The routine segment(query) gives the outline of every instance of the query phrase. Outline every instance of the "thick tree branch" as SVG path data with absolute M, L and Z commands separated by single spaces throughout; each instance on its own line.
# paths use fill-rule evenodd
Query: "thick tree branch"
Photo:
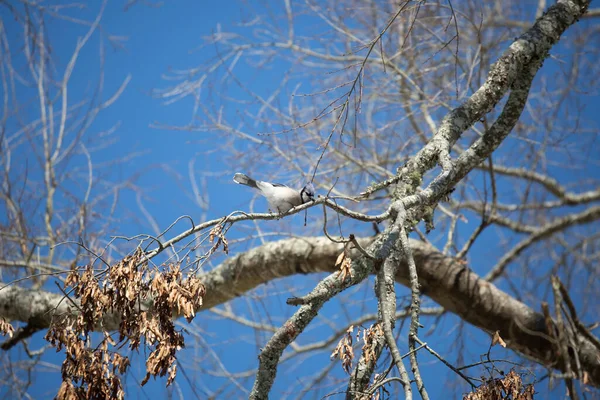
M 511 349 L 523 353 L 549 368 L 564 369 L 554 350 L 556 345 L 551 342 L 543 315 L 482 279 L 460 261 L 446 256 L 428 244 L 414 240 L 409 241 L 417 269 L 422 292 L 443 307 L 473 325 L 491 333 L 497 330 Z M 278 278 L 291 275 L 335 271 L 335 262 L 343 247 L 324 238 L 305 237 L 272 242 L 232 257 L 204 276 L 203 281 L 206 286 L 206 294 L 203 308 L 209 308 L 240 296 L 260 285 Z M 78 312 L 61 294 L 25 289 L 13 285 L 0 290 L 0 315 L 10 321 L 22 321 L 39 328 L 48 327 L 54 312 Z M 581 333 L 571 340 L 580 345 L 577 350 L 582 370 L 588 373 L 592 384 L 600 386 L 600 352 L 589 338 Z M 408 266 L 403 260 L 397 268 L 396 281 L 408 287 L 410 286 Z M 118 318 L 105 320 L 106 327 L 117 328 Z M 365 248 L 374 239 L 358 239 Z
M 600 218 L 600 206 L 594 206 L 580 213 L 568 215 L 550 222 L 538 228 L 527 237 L 523 239 L 502 257 L 484 278 L 489 281 L 493 281 L 503 274 L 507 266 L 519 256 L 525 249 L 542 240 L 551 236 L 557 232 L 576 225 L 590 223 Z
M 398 175 L 373 186 L 362 193 L 365 197 L 402 180 L 409 189 L 415 185 L 416 175 L 418 173 L 418 180 L 438 163 L 444 172 L 435 180 L 448 180 L 447 175 L 451 173 L 456 174 L 449 156 L 452 147 L 464 132 L 494 108 L 517 82 L 518 96 L 511 95 L 513 104 L 517 105 L 523 97 L 523 90 L 530 91 L 527 82 L 532 80 L 551 47 L 556 43 L 567 28 L 578 20 L 586 11 L 590 1 L 560 0 L 543 14 L 531 28 L 518 38 L 492 66 L 484 84 L 463 103 L 445 116 L 433 138 L 403 167 L 398 169 Z M 515 114 L 513 110 L 505 117 L 498 119 L 503 123 L 495 128 L 504 134 L 496 145 L 511 131 L 502 131 L 498 129 L 509 127 L 508 123 Z M 463 162 L 474 161 L 472 154 L 468 157 L 461 157 Z M 492 138 L 489 134 L 487 142 L 492 142 Z M 477 165 L 470 165 L 469 171 Z M 410 204 L 405 203 L 409 209 Z M 401 197 L 406 193 L 400 193 Z

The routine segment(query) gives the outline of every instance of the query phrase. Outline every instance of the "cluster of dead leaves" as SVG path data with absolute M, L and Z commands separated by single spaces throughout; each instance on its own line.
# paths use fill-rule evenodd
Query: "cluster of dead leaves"
M 118 374 L 124 373 L 129 366 L 129 359 L 109 350 L 109 345 L 116 345 L 106 332 L 104 338 L 96 349 L 92 350 L 86 346 L 85 342 L 79 338 L 73 326 L 67 326 L 62 330 L 52 330 L 46 338 L 60 351 L 64 346 L 66 353 L 65 360 L 61 369 L 63 381 L 59 389 L 57 399 L 65 399 L 69 400 L 109 398 L 114 399 L 124 399 L 124 392 Z
M 365 361 L 368 364 L 377 359 L 376 350 L 377 342 L 377 338 L 383 336 L 383 328 L 380 322 L 372 325 L 367 329 L 363 330 L 363 343 L 362 350 Z
M 167 386 L 172 383 L 176 375 L 175 355 L 184 345 L 183 335 L 175 330 L 172 316 L 174 311 L 184 316 L 189 323 L 194 318 L 195 312 L 202 304 L 202 299 L 205 293 L 205 289 L 201 282 L 194 275 L 184 279 L 179 265 L 171 265 L 169 269 L 161 274 L 155 274 L 149 285 L 150 292 L 153 298 L 153 317 L 145 321 L 143 333 L 146 339 L 154 348 L 146 362 L 147 372 L 146 376 L 142 382 L 143 386 L 151 376 L 164 376 L 168 373 Z M 143 316 L 147 318 L 148 312 Z
M 462 400 L 533 400 L 535 392 L 534 386 L 530 384 L 524 385 L 519 374 L 518 374 L 512 370 L 502 378 L 490 378 L 483 381 L 485 382 L 474 391 L 464 396 Z
M 339 254 L 335 263 L 335 266 L 338 267 L 338 275 L 339 279 L 343 282 L 348 278 L 352 278 L 352 271 L 351 267 L 352 265 L 352 261 L 345 247 L 343 252 Z
M 12 337 L 14 332 L 14 327 L 9 323 L 7 321 L 0 317 L 0 334 L 5 335 L 3 336 L 9 335 L 7 336 Z
M 190 322 L 195 315 L 195 310 L 201 306 L 205 288 L 196 276 L 184 277 L 179 265 L 167 265 L 161 270 L 149 269 L 142 250 L 138 249 L 135 253 L 125 258 L 105 271 L 96 274 L 91 266 L 82 271 L 72 271 L 66 279 L 65 290 L 70 287 L 72 295 L 79 301 L 77 317 L 68 316 L 61 318 L 56 318 L 45 338 L 59 351 L 65 349 L 66 356 L 62 366 L 63 383 L 58 394 L 57 399 L 96 398 L 122 399 L 124 395 L 119 376 L 127 371 L 130 360 L 109 349 L 109 345 L 118 348 L 126 345 L 136 351 L 143 342 L 151 351 L 146 362 L 147 373 L 141 384 L 146 383 L 151 376 L 164 376 L 168 374 L 167 386 L 172 383 L 176 375 L 175 353 L 185 346 L 183 335 L 175 329 L 173 319 L 174 313 L 182 315 Z M 110 314 L 119 316 L 118 341 L 113 340 L 112 336 L 102 328 L 103 320 Z M 105 337 L 99 345 L 91 346 L 93 331 L 102 331 Z
M 352 335 L 354 328 L 352 324 L 347 330 L 345 335 L 341 339 L 329 358 L 333 359 L 337 358 L 341 360 L 342 364 L 342 367 L 346 373 L 350 374 L 350 371 L 354 357 L 354 354 L 352 346 L 353 340 Z
M 352 345 L 353 341 L 352 335 L 355 327 L 352 324 L 347 330 L 345 335 L 340 340 L 330 356 L 331 360 L 337 358 L 341 360 L 344 371 L 349 374 L 352 366 L 352 362 L 354 358 L 354 353 Z M 370 362 L 376 358 L 376 337 L 384 335 L 380 324 L 376 323 L 366 329 L 362 329 L 362 337 L 363 345 L 361 350 L 366 363 Z M 356 341 L 360 341 L 361 332 L 361 328 L 358 328 L 356 335 Z

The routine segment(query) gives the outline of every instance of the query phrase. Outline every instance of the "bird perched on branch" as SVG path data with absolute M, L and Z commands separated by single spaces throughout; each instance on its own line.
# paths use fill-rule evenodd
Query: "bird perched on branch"
M 268 201 L 270 209 L 275 212 L 284 213 L 295 207 L 305 203 L 314 201 L 315 190 L 311 182 L 307 183 L 300 191 L 281 184 L 255 180 L 242 173 L 236 173 L 233 178 L 234 182 L 257 189 Z

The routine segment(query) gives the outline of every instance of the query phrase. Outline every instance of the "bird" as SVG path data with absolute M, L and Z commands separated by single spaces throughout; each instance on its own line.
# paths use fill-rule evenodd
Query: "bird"
M 314 186 L 309 182 L 300 190 L 294 189 L 282 184 L 255 180 L 242 173 L 236 173 L 233 178 L 234 182 L 256 189 L 267 199 L 271 211 L 276 211 L 282 214 L 299 205 L 314 201 L 315 191 Z

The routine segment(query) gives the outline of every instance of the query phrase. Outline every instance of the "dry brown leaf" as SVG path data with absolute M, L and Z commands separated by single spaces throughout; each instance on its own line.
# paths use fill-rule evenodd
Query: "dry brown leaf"
M 492 346 L 498 344 L 504 348 L 507 346 L 503 339 L 501 337 L 498 330 L 493 334 L 492 341 Z
M 14 327 L 9 323 L 7 321 L 0 317 L 0 334 L 1 332 L 4 336 L 8 335 L 11 339 L 12 338 L 14 331 Z
M 339 254 L 334 265 L 337 267 L 338 265 L 342 265 L 341 264 L 346 257 L 346 253 L 344 250 L 343 252 Z
M 352 346 L 352 334 L 354 328 L 352 324 L 347 330 L 346 333 L 340 340 L 331 355 L 331 359 L 337 358 L 342 361 L 342 367 L 346 373 L 350 374 L 353 358 L 354 360 L 354 354 Z
M 348 276 L 352 277 L 352 272 L 351 268 L 352 260 L 347 255 L 345 249 L 338 257 L 335 264 L 336 268 L 339 265 L 338 277 L 340 278 L 342 282 L 345 281 Z

